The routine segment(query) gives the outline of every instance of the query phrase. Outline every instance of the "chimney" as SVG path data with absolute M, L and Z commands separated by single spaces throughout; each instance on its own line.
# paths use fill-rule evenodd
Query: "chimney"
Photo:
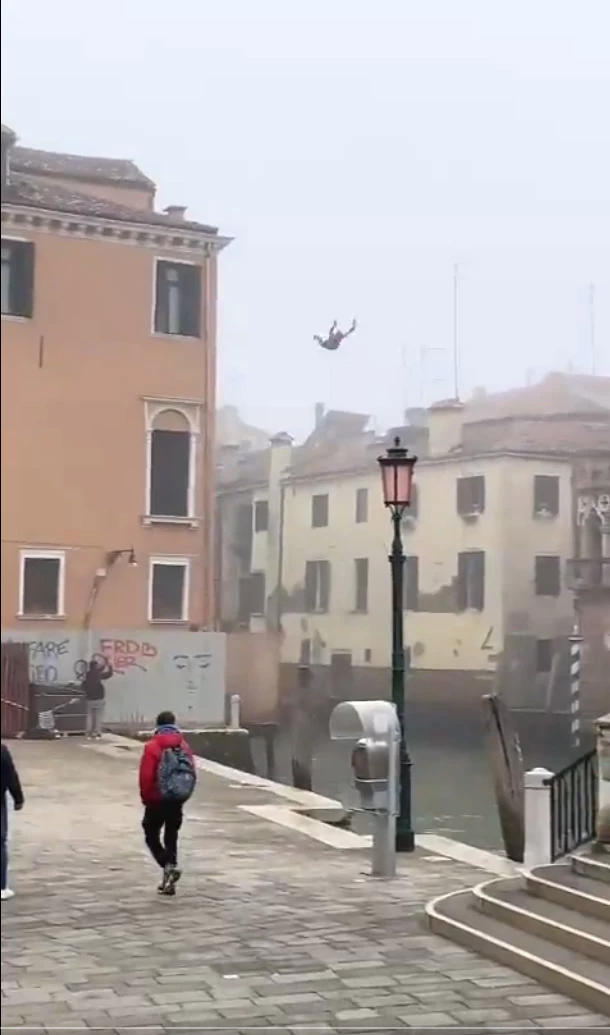
M 428 411 L 429 447 L 429 456 L 434 457 L 446 455 L 459 449 L 462 443 L 463 412 L 465 407 L 459 400 L 451 399 L 433 404 Z
M 9 183 L 9 166 L 10 152 L 15 143 L 17 138 L 15 132 L 8 127 L 2 124 L 1 129 L 1 184 L 3 188 Z
M 322 422 L 324 418 L 325 412 L 325 404 L 321 402 L 317 402 L 315 405 L 315 413 L 314 424 L 315 428 L 318 428 Z
M 183 221 L 185 217 L 187 206 L 175 205 L 168 205 L 164 210 L 165 214 L 169 217 L 177 221 Z

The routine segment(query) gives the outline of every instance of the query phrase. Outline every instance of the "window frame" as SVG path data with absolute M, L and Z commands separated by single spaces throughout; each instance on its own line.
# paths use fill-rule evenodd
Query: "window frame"
M 327 614 L 330 610 L 332 569 L 331 562 L 325 558 L 320 558 L 316 559 L 307 559 L 305 563 L 304 586 L 304 609 L 303 613 L 310 614 Z M 317 575 L 315 596 L 320 598 L 320 606 L 316 606 L 316 600 L 311 608 L 308 606 L 307 595 L 307 573 L 309 565 L 316 565 Z M 322 578 L 319 576 L 322 570 L 321 565 L 326 565 L 327 579 L 327 599 L 325 603 L 322 600 Z
M 364 524 L 368 523 L 369 515 L 369 489 L 365 486 L 356 487 L 355 498 L 355 524 Z M 361 516 L 361 509 L 359 505 L 361 499 L 364 500 L 364 504 L 362 508 L 365 516 Z
M 19 592 L 17 617 L 23 619 L 58 620 L 65 619 L 65 584 L 66 552 L 58 550 L 41 550 L 25 548 L 20 550 L 19 573 Z M 52 614 L 24 612 L 25 566 L 28 559 L 35 560 L 59 560 L 57 595 L 57 612 Z
M 558 599 L 562 593 L 562 560 L 561 555 L 554 553 L 536 554 L 534 557 L 534 596 L 543 598 Z M 540 592 L 539 561 L 552 560 L 556 562 L 553 569 L 556 574 L 556 583 L 553 584 L 553 592 Z
M 532 502 L 533 515 L 535 518 L 544 517 L 557 518 L 560 514 L 560 498 L 561 492 L 560 475 L 534 474 L 533 485 L 533 504 Z M 546 508 L 544 504 L 541 506 L 537 506 L 537 487 L 543 481 L 548 482 L 553 481 L 556 488 L 556 506 L 554 510 Z M 540 495 L 545 495 L 541 492 Z
M 403 573 L 403 612 L 417 613 L 420 609 L 419 605 L 420 591 L 420 581 L 419 576 L 420 572 L 419 555 L 410 553 L 406 553 L 404 558 Z M 410 567 L 414 572 L 415 576 L 414 580 L 409 578 L 409 571 Z M 412 587 L 414 582 L 415 588 Z
M 144 415 L 146 462 L 144 493 L 144 510 L 142 519 L 144 525 L 162 524 L 171 525 L 186 525 L 194 528 L 198 526 L 200 521 L 196 511 L 198 487 L 199 459 L 201 444 L 201 411 L 204 404 L 199 400 L 194 400 L 148 397 L 144 399 Z M 186 516 L 159 515 L 151 514 L 152 470 L 152 435 L 155 430 L 164 430 L 155 426 L 157 419 L 162 417 L 167 411 L 173 411 L 183 416 L 188 427 L 183 430 L 190 435 L 189 468 L 189 475 L 187 499 L 187 508 L 188 512 Z
M 153 278 L 152 287 L 151 334 L 154 337 L 172 340 L 193 341 L 205 341 L 205 319 L 207 307 L 206 296 L 206 267 L 205 262 L 161 255 L 154 256 L 152 274 Z M 189 334 L 173 333 L 169 331 L 157 330 L 156 325 L 159 277 L 158 272 L 159 263 L 176 266 L 197 267 L 201 269 L 199 327 L 199 333 L 195 335 Z
M 28 245 L 31 250 L 31 294 L 29 300 L 29 313 L 16 313 L 9 311 L 0 313 L 1 320 L 24 322 L 32 320 L 34 315 L 35 291 L 36 249 L 36 242 L 29 238 L 13 235 L 3 234 L 1 240 L 9 245 Z M 10 295 L 10 283 L 9 285 L 9 297 Z
M 312 493 L 311 500 L 311 529 L 325 528 L 329 527 L 330 505 L 330 501 L 329 492 L 324 493 Z M 322 524 L 315 521 L 315 500 L 326 500 L 326 508 L 325 515 L 326 519 Z
M 458 552 L 456 584 L 456 612 L 463 614 L 471 612 L 484 613 L 486 601 L 486 584 L 487 572 L 486 551 L 478 548 L 474 548 Z M 464 587 L 463 600 L 464 606 L 462 606 L 462 596 L 460 570 L 463 562 L 466 568 L 466 561 L 462 562 L 461 558 L 472 558 L 478 556 L 481 574 L 480 606 L 474 605 L 468 601 L 468 577 L 464 572 Z
M 152 624 L 181 624 L 188 623 L 190 611 L 190 591 L 191 557 L 168 555 L 156 555 L 149 558 L 148 592 L 147 611 L 148 622 Z M 181 618 L 153 618 L 153 597 L 154 571 L 156 566 L 163 567 L 182 567 L 185 573 L 183 582 Z
M 266 612 L 267 588 L 266 572 L 262 569 L 256 569 L 251 571 L 249 576 L 250 582 L 250 603 L 254 595 L 252 587 L 258 580 L 262 580 L 262 591 L 261 606 L 249 612 L 250 617 L 260 618 L 265 616 Z
M 538 676 L 548 676 L 553 667 L 554 647 L 554 640 L 551 638 L 543 638 L 535 640 L 535 674 Z M 548 667 L 541 667 L 541 660 L 548 661 Z M 548 648 L 548 658 L 543 656 Z M 544 643 L 544 648 L 541 647 Z
M 464 475 L 456 477 L 456 513 L 461 517 L 466 518 L 476 516 L 480 516 L 485 513 L 486 505 L 487 501 L 486 496 L 486 478 L 484 474 L 479 474 L 475 475 Z M 480 505 L 475 502 L 473 504 L 473 509 L 468 510 L 461 507 L 461 499 L 464 494 L 466 483 L 473 483 L 475 482 L 482 486 L 481 499 Z
M 353 566 L 354 576 L 354 591 L 353 614 L 368 614 L 369 610 L 370 567 L 370 561 L 368 557 L 354 558 Z M 364 586 L 364 606 L 359 606 L 358 593 L 359 588 L 358 575 L 359 571 L 365 571 Z
M 267 533 L 269 526 L 269 503 L 268 499 L 262 499 L 260 500 L 255 500 L 253 504 L 253 530 L 254 534 Z M 258 525 L 257 516 L 261 508 L 264 508 L 265 518 L 264 525 Z

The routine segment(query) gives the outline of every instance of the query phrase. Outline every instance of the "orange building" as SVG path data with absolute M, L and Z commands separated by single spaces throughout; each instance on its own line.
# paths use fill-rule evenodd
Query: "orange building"
M 214 627 L 213 550 L 217 255 L 230 242 L 213 227 L 186 219 L 181 206 L 155 212 L 155 186 L 132 162 L 44 152 L 16 146 L 15 133 L 2 126 L 2 559 L 2 628 L 48 626 L 51 639 L 62 625 L 71 629 L 106 626 L 138 630 L 150 625 L 207 629 Z

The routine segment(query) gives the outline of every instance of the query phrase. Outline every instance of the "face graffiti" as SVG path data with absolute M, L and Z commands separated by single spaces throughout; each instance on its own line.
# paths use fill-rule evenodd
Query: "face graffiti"
M 173 660 L 174 667 L 179 671 L 183 673 L 186 689 L 191 692 L 196 692 L 201 684 L 201 672 L 209 668 L 212 658 L 211 653 L 207 653 L 189 654 L 183 653 L 174 655 Z

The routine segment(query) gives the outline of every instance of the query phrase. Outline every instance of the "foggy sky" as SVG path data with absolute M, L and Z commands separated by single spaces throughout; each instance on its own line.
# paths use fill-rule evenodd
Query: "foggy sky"
M 247 418 L 273 431 L 305 432 L 315 400 L 376 415 L 379 426 L 399 420 L 402 408 L 452 394 L 452 279 L 454 262 L 460 263 L 459 322 L 461 392 L 520 384 L 553 368 L 590 372 L 588 285 L 596 282 L 597 373 L 610 372 L 610 0 L 159 0 L 7 0 L 2 10 L 2 120 L 16 130 L 23 145 L 134 159 L 159 185 L 158 203 L 188 204 L 188 216 L 214 223 L 237 240 L 222 254 L 219 347 L 221 401 L 242 405 Z M 347 325 L 355 315 L 360 327 L 339 353 L 324 353 L 311 342 L 336 319 Z

